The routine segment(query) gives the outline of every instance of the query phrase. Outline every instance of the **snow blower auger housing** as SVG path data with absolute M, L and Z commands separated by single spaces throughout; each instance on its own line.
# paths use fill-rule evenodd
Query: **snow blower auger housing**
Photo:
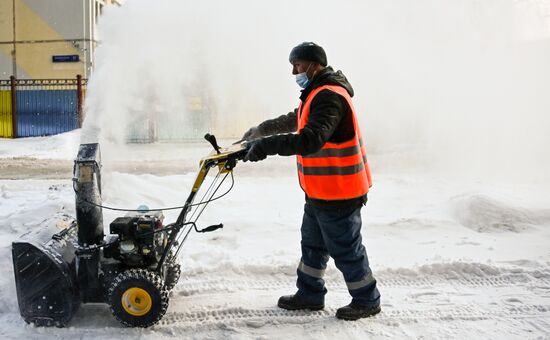
M 21 315 L 26 322 L 42 326 L 66 326 L 82 303 L 107 303 L 114 317 L 128 327 L 148 327 L 158 322 L 166 312 L 169 300 L 169 292 L 176 284 L 180 275 L 179 252 L 191 231 L 208 232 L 222 228 L 223 224 L 213 225 L 199 230 L 195 224 L 208 203 L 225 195 L 214 196 L 226 178 L 230 175 L 233 181 L 232 171 L 238 161 L 243 159 L 246 153 L 246 146 L 238 145 L 223 149 L 218 146 L 214 136 L 208 134 L 204 136 L 216 150 L 201 160 L 199 172 L 188 197 L 175 222 L 164 226 L 163 211 L 140 208 L 115 219 L 109 226 L 110 235 L 104 236 L 102 208 L 101 195 L 101 166 L 99 144 L 81 144 L 74 166 L 73 183 L 76 196 L 76 219 L 66 228 L 51 235 L 51 230 L 45 227 L 37 234 L 33 232 L 32 240 L 22 240 L 11 244 L 18 302 Z M 218 168 L 218 173 L 198 202 L 194 203 L 197 194 L 211 168 Z

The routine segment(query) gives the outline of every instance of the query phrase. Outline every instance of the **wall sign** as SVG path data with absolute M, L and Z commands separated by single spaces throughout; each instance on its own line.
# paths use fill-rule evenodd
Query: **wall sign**
M 53 56 L 52 57 L 52 62 L 56 63 L 57 62 L 79 62 L 79 55 L 55 55 Z

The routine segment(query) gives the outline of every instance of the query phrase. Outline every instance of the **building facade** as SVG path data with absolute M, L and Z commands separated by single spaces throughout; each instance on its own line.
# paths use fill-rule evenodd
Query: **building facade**
M 0 0 L 0 79 L 6 79 L 13 75 L 19 79 L 64 79 L 75 78 L 79 73 L 84 79 L 88 77 L 94 65 L 94 51 L 98 43 L 96 29 L 97 21 L 105 5 L 120 5 L 120 1 L 114 0 Z

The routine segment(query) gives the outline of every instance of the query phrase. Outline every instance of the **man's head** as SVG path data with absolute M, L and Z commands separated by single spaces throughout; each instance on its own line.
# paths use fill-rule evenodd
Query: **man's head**
M 289 60 L 293 67 L 292 74 L 296 75 L 305 72 L 308 78 L 311 79 L 321 70 L 327 66 L 327 57 L 324 49 L 320 46 L 312 42 L 304 42 L 293 48 L 290 53 Z

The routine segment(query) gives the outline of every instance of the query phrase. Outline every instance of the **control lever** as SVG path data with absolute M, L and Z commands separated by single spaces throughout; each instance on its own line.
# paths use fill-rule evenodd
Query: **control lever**
M 224 227 L 222 223 L 216 225 L 212 225 L 203 229 L 197 231 L 202 233 L 207 232 L 211 232 Z
M 213 146 L 213 148 L 216 150 L 217 154 L 220 154 L 220 148 L 217 143 L 215 136 L 208 133 L 203 137 Z

